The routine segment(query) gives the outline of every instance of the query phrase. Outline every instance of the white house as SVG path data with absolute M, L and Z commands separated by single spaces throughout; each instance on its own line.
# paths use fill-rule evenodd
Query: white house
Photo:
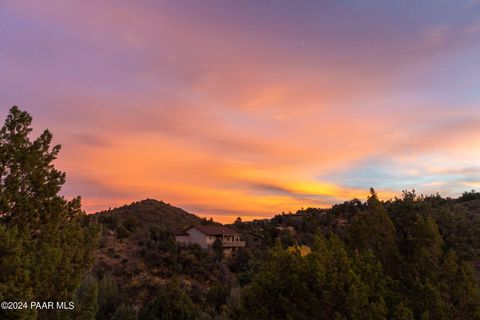
M 217 225 L 200 225 L 196 226 L 189 226 L 180 233 L 175 234 L 175 238 L 177 242 L 187 245 L 192 244 L 197 244 L 206 250 L 212 246 L 216 239 L 219 239 L 222 243 L 225 255 L 229 255 L 234 251 L 245 246 L 245 242 L 240 240 L 240 235 L 236 232 L 228 227 Z

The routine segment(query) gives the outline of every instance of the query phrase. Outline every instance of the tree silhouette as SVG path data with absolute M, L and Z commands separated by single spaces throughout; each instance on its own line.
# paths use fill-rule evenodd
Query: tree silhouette
M 0 284 L 0 300 L 19 301 L 67 301 L 72 299 L 74 292 L 87 270 L 91 268 L 93 261 L 93 251 L 97 244 L 98 228 L 96 224 L 92 223 L 81 209 L 80 197 L 68 201 L 58 193 L 65 182 L 65 173 L 57 170 L 53 164 L 60 150 L 59 144 L 51 147 L 52 135 L 47 129 L 36 140 L 30 141 L 32 117 L 14 105 L 10 110 L 4 125 L 0 130 Z M 8 309 L 8 317 L 31 318 L 37 315 L 24 311 L 12 312 Z M 57 317 L 50 310 L 42 318 Z M 0 311 L 0 318 L 4 318 L 5 311 Z

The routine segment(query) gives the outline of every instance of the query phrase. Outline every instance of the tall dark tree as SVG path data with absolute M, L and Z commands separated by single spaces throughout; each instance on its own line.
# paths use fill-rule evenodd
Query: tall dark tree
M 217 238 L 213 243 L 212 245 L 212 249 L 216 260 L 220 260 L 224 257 L 223 246 L 223 245 L 221 240 Z
M 171 320 L 175 319 L 182 320 L 191 320 L 195 319 L 197 315 L 197 311 L 193 303 L 186 293 L 179 287 L 178 282 L 174 280 L 163 287 L 159 288 L 157 295 L 151 302 L 147 304 L 140 314 L 138 319 L 145 320 Z
M 98 284 L 95 278 L 91 275 L 87 275 L 82 281 L 78 290 L 77 291 L 75 299 L 75 309 L 70 312 L 65 312 L 68 318 L 74 320 L 95 320 L 98 310 Z
M 114 279 L 110 275 L 105 275 L 98 283 L 98 301 L 99 309 L 97 315 L 97 319 L 104 319 L 111 318 L 113 314 L 115 314 L 118 307 L 121 303 L 122 298 L 118 285 Z
M 93 265 L 93 251 L 97 242 L 98 228 L 82 211 L 79 197 L 69 201 L 59 194 L 62 186 L 65 182 L 65 173 L 54 168 L 54 162 L 60 150 L 59 144 L 52 147 L 52 134 L 46 129 L 37 139 L 30 140 L 32 118 L 29 114 L 14 106 L 10 110 L 4 125 L 0 130 L 0 252 L 0 266 L 5 266 L 1 273 L 0 296 L 2 300 L 19 301 L 25 300 L 44 301 L 60 301 L 71 300 L 74 292 L 87 270 Z M 14 318 L 36 317 L 22 312 L 16 314 L 9 312 L 7 317 Z M 48 314 L 42 317 L 56 317 Z M 0 313 L 0 318 L 4 318 L 4 314 Z
M 371 188 L 371 194 L 367 201 L 367 210 L 360 212 L 353 218 L 349 229 L 350 243 L 353 248 L 361 250 L 371 250 L 374 254 L 383 264 L 388 270 L 395 270 L 398 266 L 398 250 L 396 244 L 396 233 L 395 226 L 386 212 L 383 205 L 379 200 L 375 191 Z

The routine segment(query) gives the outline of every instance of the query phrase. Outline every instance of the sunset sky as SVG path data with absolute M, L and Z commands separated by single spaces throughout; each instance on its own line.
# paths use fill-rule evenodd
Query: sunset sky
M 364 199 L 373 186 L 384 200 L 400 194 L 403 189 L 416 189 L 418 193 L 439 193 L 445 196 L 458 196 L 465 190 L 480 189 L 480 0 L 458 0 L 386 1 L 382 0 L 316 1 L 269 0 L 243 1 L 49 1 L 0 0 L 0 119 L 4 119 L 10 106 L 16 105 L 32 114 L 37 135 L 45 127 L 52 131 L 56 142 L 64 146 L 56 165 L 68 174 L 63 193 L 68 197 L 82 195 L 84 210 L 91 212 L 150 197 L 165 201 L 197 214 L 229 223 L 239 215 L 246 219 L 261 218 L 310 206 L 321 207 L 356 197 Z

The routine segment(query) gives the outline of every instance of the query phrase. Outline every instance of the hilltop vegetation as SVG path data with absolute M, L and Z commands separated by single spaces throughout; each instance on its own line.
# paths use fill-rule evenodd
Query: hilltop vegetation
M 379 201 L 374 191 L 366 203 L 355 200 L 337 205 L 326 211 L 313 209 L 299 212 L 301 220 L 294 215 L 277 216 L 271 222 L 294 226 L 297 234 L 286 237 L 288 242 L 303 242 L 312 246 L 312 253 L 304 258 L 299 254 L 290 254 L 279 241 L 250 283 L 244 290 L 239 314 L 246 319 L 281 319 L 285 317 L 293 319 L 477 319 L 480 315 L 480 295 L 478 279 L 478 269 L 480 242 L 480 217 L 471 206 L 472 197 L 479 198 L 479 193 L 465 193 L 460 199 L 445 199 L 438 196 L 416 196 L 414 192 L 405 192 L 402 198 L 384 202 Z
M 223 261 L 213 252 L 206 251 L 197 246 L 181 247 L 175 241 L 173 234 L 192 224 L 216 224 L 211 220 L 202 219 L 161 201 L 148 199 L 99 213 L 95 215 L 98 222 L 104 226 L 97 255 L 97 263 L 93 271 L 97 278 L 99 286 L 106 279 L 115 286 L 118 294 L 114 300 L 130 306 L 139 305 L 146 309 L 137 314 L 148 320 L 147 314 L 158 312 L 157 307 L 153 305 L 155 301 L 164 303 L 165 297 L 187 301 L 186 305 L 191 306 L 194 315 L 213 313 L 206 304 L 210 288 L 217 286 L 224 288 L 235 286 L 236 278 Z M 115 309 L 106 309 L 98 319 L 109 318 L 114 315 Z M 174 306 L 164 306 L 164 308 L 174 308 Z M 162 299 L 157 298 L 161 295 Z
M 188 225 L 201 223 L 202 219 L 181 209 L 164 202 L 151 199 L 147 199 L 136 202 L 116 208 L 100 212 L 96 214 L 100 222 L 106 225 L 110 228 L 118 228 L 125 227 L 128 231 L 133 232 L 136 230 L 144 230 L 153 225 L 157 227 L 174 231 L 179 231 Z
M 114 277 L 127 293 L 123 304 L 144 306 L 135 314 L 141 319 L 151 319 L 162 310 L 173 315 L 180 309 L 186 311 L 183 319 L 461 319 L 477 319 L 480 314 L 479 262 L 480 238 L 479 193 L 467 192 L 459 199 L 446 199 L 439 196 L 418 196 L 413 192 L 405 192 L 402 198 L 380 202 L 374 190 L 366 203 L 356 199 L 325 209 L 310 208 L 293 214 L 281 214 L 269 220 L 242 222 L 239 218 L 231 227 L 239 231 L 247 242 L 247 247 L 232 258 L 218 259 L 213 252 L 204 251 L 195 246 L 187 248 L 177 245 L 168 226 L 148 225 L 148 228 L 120 239 L 116 230 L 109 228 L 109 245 L 119 248 L 117 260 L 122 260 L 124 252 L 130 255 L 121 272 L 115 273 L 115 264 L 103 262 L 101 276 Z M 136 276 L 124 271 L 132 260 L 143 265 Z M 144 282 L 135 281 L 140 276 Z M 212 223 L 205 220 L 199 223 Z

